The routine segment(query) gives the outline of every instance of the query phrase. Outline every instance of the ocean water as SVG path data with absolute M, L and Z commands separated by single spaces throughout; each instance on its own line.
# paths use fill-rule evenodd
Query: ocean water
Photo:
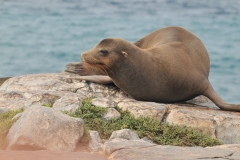
M 80 54 L 85 51 L 90 49 L 94 46 L 101 40 L 108 37 L 119 37 L 127 40 L 133 42 L 155 30 L 161 28 L 168 26 L 180 26 L 189 30 L 199 37 L 205 45 L 209 53 L 211 61 L 211 70 L 209 79 L 217 92 L 225 101 L 233 103 L 240 103 L 240 0 L 142 0 L 101 0 L 103 1 L 94 0 L 0 0 L 0 77 L 13 76 L 38 73 L 61 72 L 67 63 L 80 61 Z

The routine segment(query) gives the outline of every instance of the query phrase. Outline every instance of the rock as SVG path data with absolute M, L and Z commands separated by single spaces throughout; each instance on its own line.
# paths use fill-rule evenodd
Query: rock
M 2 92 L 2 94 L 0 94 L 0 101 L 11 100 L 21 99 L 25 97 L 21 94 L 23 93 L 12 91 L 8 92 Z
M 187 124 L 187 126 L 195 128 L 200 130 L 204 133 L 211 136 L 212 138 L 216 138 L 215 132 L 216 132 L 217 123 L 216 122 L 211 115 L 207 114 L 205 114 L 202 112 L 198 112 L 198 110 L 190 109 L 185 109 L 181 108 L 183 109 L 171 109 L 169 114 L 166 119 L 166 122 L 172 124 L 180 125 L 183 126 Z
M 113 108 L 117 107 L 117 103 L 111 99 L 109 98 L 95 98 L 91 100 L 91 104 L 95 106 L 99 106 L 107 108 Z
M 9 148 L 16 148 L 25 146 L 25 149 L 31 145 L 41 149 L 45 148 L 61 149 L 51 146 L 50 143 L 56 143 L 55 146 L 63 146 L 63 143 L 68 146 L 67 138 L 63 131 L 74 130 L 68 133 L 68 138 L 73 138 L 72 143 L 69 150 L 73 150 L 75 143 L 79 137 L 79 131 L 72 128 L 68 129 L 66 123 L 71 123 L 64 121 L 61 127 L 50 131 L 43 128 L 47 124 L 53 124 L 57 126 L 57 119 L 61 119 L 63 114 L 57 110 L 67 110 L 73 113 L 77 107 L 81 103 L 84 98 L 90 98 L 95 97 L 92 104 L 109 108 L 115 113 L 114 107 L 119 106 L 121 109 L 130 111 L 135 117 L 144 116 L 150 116 L 155 118 L 163 123 L 167 122 L 172 124 L 190 126 L 199 130 L 204 133 L 217 138 L 226 144 L 240 143 L 240 113 L 219 110 L 209 99 L 203 96 L 196 97 L 186 103 L 176 104 L 165 104 L 149 102 L 136 101 L 122 91 L 114 85 L 103 85 L 79 80 L 77 75 L 71 75 L 54 73 L 52 74 L 40 74 L 20 76 L 9 79 L 0 86 L 0 112 L 6 112 L 10 110 L 16 110 L 22 108 L 26 108 L 23 114 L 13 126 L 10 137 L 12 139 Z M 140 139 L 131 140 L 133 143 L 124 138 L 124 136 L 117 136 L 106 142 L 105 149 L 116 144 L 115 149 L 107 149 L 107 154 L 115 150 L 120 153 L 117 149 L 129 147 L 132 148 L 134 144 L 147 145 Z M 28 133 L 23 132 L 22 128 L 30 130 L 25 124 L 28 123 L 33 123 L 40 122 L 45 124 L 40 125 L 31 125 L 33 131 L 25 139 L 17 137 L 18 132 L 23 135 Z M 42 107 L 44 111 L 36 110 L 37 114 L 30 108 L 35 105 L 42 105 L 47 104 L 52 105 L 55 110 L 50 108 Z M 45 134 L 40 137 L 40 131 L 37 132 L 36 126 Z M 74 119 L 72 123 L 77 126 L 79 120 Z M 59 133 L 53 136 L 46 134 L 47 132 Z M 239 152 L 234 152 L 233 155 L 237 156 Z M 39 117 L 40 112 L 46 114 Z M 70 65 L 69 70 L 74 69 Z M 50 118 L 48 123 L 46 116 Z M 50 112 L 52 116 L 47 116 Z M 16 127 L 15 124 L 22 127 Z M 15 139 L 12 134 L 16 135 Z M 75 76 L 77 78 L 70 78 Z M 35 114 L 30 115 L 31 112 Z M 60 139 L 58 142 L 56 139 Z M 227 148 L 221 148 L 225 150 Z M 108 117 L 109 112 L 106 116 Z
M 53 151 L 46 150 L 32 151 L 18 151 L 10 150 L 0 150 L 1 160 L 35 160 L 33 159 L 40 160 L 106 160 L 108 159 L 104 157 L 96 154 L 85 152 L 71 152 Z
M 17 122 L 13 124 L 8 133 L 7 138 L 9 142 L 8 149 L 13 150 L 38 150 L 45 149 L 57 151 L 73 151 L 75 148 L 79 140 L 82 136 L 84 131 L 83 126 L 83 121 L 79 118 L 73 118 L 68 116 L 64 114 L 59 111 L 49 108 L 37 105 L 34 105 L 25 110 L 22 115 Z
M 142 140 L 138 137 L 137 133 L 129 129 L 121 129 L 123 130 L 114 131 L 108 141 L 105 142 L 102 148 L 103 148 L 104 152 L 109 155 L 110 154 L 115 151 L 124 148 L 128 148 L 141 147 L 145 147 L 154 146 L 157 144 L 150 143 L 144 140 Z
M 240 153 L 238 152 L 233 152 L 228 150 L 216 148 L 212 148 L 192 147 L 188 147 L 168 146 L 164 146 L 158 145 L 156 146 L 143 147 L 135 148 L 124 148 L 117 150 L 110 155 L 109 160 L 129 160 L 129 159 L 133 160 L 146 159 L 157 160 L 161 159 L 168 160 L 192 160 L 201 159 L 206 160 L 215 159 L 232 159 L 234 158 L 235 160 L 239 159 L 240 155 Z
M 140 139 L 137 133 L 136 132 L 129 129 L 121 129 L 123 130 L 118 130 L 113 132 L 110 137 L 109 140 L 115 139 L 116 138 L 120 138 L 128 140 L 138 140 Z
M 148 116 L 157 118 L 160 122 L 163 118 L 163 117 L 167 110 L 166 106 L 168 105 L 164 104 L 152 102 L 149 102 L 133 101 L 121 101 L 123 102 L 119 102 L 118 105 L 121 109 L 126 110 L 132 113 L 136 118 L 140 116 L 146 117 Z
M 89 148 L 92 149 L 90 150 L 95 152 L 99 151 L 100 148 L 102 144 L 102 139 L 100 137 L 98 132 L 96 131 L 89 130 L 91 131 L 89 131 L 90 133 L 91 139 L 89 143 Z
M 138 140 L 129 140 L 121 138 L 116 138 L 111 140 L 110 140 L 104 143 L 103 147 L 102 147 L 105 153 L 105 154 L 109 155 L 114 152 L 118 150 L 120 150 L 124 148 L 143 148 L 147 147 L 156 146 L 156 144 L 153 144 L 140 139 Z
M 105 85 L 94 83 L 90 83 L 89 86 L 91 89 L 93 93 L 93 97 L 104 98 L 102 97 L 109 98 L 125 98 L 129 97 L 128 95 L 123 92 L 118 88 L 114 85 L 113 84 Z
M 9 100 L 4 101 L 0 101 L 0 109 L 3 113 L 4 112 L 11 110 L 17 110 L 23 108 L 27 108 L 26 102 L 28 101 L 25 99 L 13 99 L 15 100 L 11 100 L 7 101 Z
M 79 89 L 85 87 L 83 86 L 88 85 L 84 82 L 80 81 L 68 80 L 66 75 L 54 73 L 50 73 L 52 74 L 33 74 L 31 75 L 14 77 L 10 79 L 0 86 L 0 91 L 2 91 L 6 93 L 13 92 L 21 93 L 21 94 L 25 93 L 29 91 L 47 91 L 62 91 L 75 92 Z
M 150 143 L 153 143 L 153 141 L 147 137 L 145 137 L 141 138 L 141 139 Z
M 22 112 L 17 114 L 11 119 L 13 120 L 17 120 L 22 116 Z
M 10 111 L 10 110 L 11 109 L 7 108 L 0 107 L 0 113 L 4 113 Z M 1 102 L 0 101 L 0 103 L 1 103 Z
M 60 93 L 45 92 L 47 91 L 43 92 L 45 91 L 40 92 L 42 91 L 38 92 L 34 92 L 36 93 L 34 94 L 26 101 L 25 106 L 30 106 L 36 104 L 43 105 L 47 105 L 52 106 L 55 102 L 56 101 L 62 97 L 58 94 Z
M 106 112 L 103 116 L 103 119 L 108 120 L 109 120 L 113 118 L 118 119 L 122 116 L 121 115 L 116 109 L 112 108 L 108 108 L 107 114 Z
M 223 149 L 224 149 L 232 151 L 240 152 L 240 144 L 226 144 L 222 145 L 209 147 L 205 147 L 208 148 L 215 148 L 218 149 L 216 148 Z
M 173 105 L 169 105 L 169 113 L 166 117 L 166 122 L 171 123 L 178 125 L 184 125 L 189 126 L 202 131 L 202 132 L 211 136 L 212 137 L 217 138 L 225 144 L 240 143 L 240 135 L 239 137 L 240 129 L 240 113 L 238 112 L 232 112 L 219 110 L 215 110 L 204 107 L 199 106 L 195 107 L 188 107 Z
M 82 101 L 79 97 L 81 96 L 71 94 L 67 94 L 69 95 L 66 95 L 62 97 L 56 101 L 55 102 L 53 105 L 53 109 L 56 109 L 62 111 L 67 111 L 68 113 L 72 113 L 74 114 L 79 107 L 80 106 L 82 105 Z
M 209 108 L 215 109 L 219 109 L 211 100 L 206 97 L 202 95 L 195 97 L 194 99 L 186 101 L 188 103 L 197 104 L 195 105 L 205 106 Z

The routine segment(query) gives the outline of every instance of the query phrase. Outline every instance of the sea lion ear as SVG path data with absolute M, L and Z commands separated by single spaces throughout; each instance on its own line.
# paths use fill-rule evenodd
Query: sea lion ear
M 122 51 L 122 53 L 125 57 L 129 56 L 127 55 L 129 54 L 124 51 Z

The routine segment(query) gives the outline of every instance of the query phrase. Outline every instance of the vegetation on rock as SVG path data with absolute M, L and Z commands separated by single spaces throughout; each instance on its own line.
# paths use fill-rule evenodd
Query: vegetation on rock
M 12 119 L 14 116 L 23 111 L 23 109 L 18 109 L 20 110 L 13 111 L 11 110 L 7 112 L 1 113 L 0 114 L 0 149 L 5 149 L 7 147 L 8 143 L 6 137 L 9 130 L 12 125 L 17 119 Z
M 103 119 L 103 115 L 107 112 L 108 108 L 98 107 L 91 105 L 91 99 L 83 99 L 83 105 L 78 108 L 75 114 L 68 114 L 73 117 L 78 117 L 83 119 L 85 124 L 84 129 L 84 136 L 81 141 L 86 144 L 91 138 L 90 137 L 89 130 L 94 130 L 98 131 L 102 139 L 108 139 L 111 135 L 113 131 L 124 129 L 129 129 L 133 130 L 137 132 L 140 138 L 147 137 L 157 144 L 165 145 L 188 146 L 202 146 L 202 147 L 218 145 L 223 144 L 218 140 L 210 137 L 210 136 L 203 134 L 199 131 L 190 127 L 182 126 L 178 126 L 170 124 L 165 123 L 163 124 L 156 119 L 152 117 L 141 117 L 135 118 L 132 114 L 127 111 L 124 111 L 119 108 L 115 108 L 121 113 L 121 117 L 118 119 L 112 119 L 108 121 Z M 15 115 L 23 111 L 23 109 L 20 109 L 16 111 L 9 111 L 4 113 L 0 113 L 0 149 L 5 149 L 8 144 L 6 137 L 9 130 L 12 125 L 17 119 L 12 119 Z M 45 105 L 43 106 L 52 107 L 49 105 Z
M 49 108 L 52 108 L 52 104 L 48 103 L 45 103 L 41 105 L 47 107 Z
M 85 99 L 83 102 L 83 106 L 79 107 L 75 114 L 68 114 L 73 117 L 78 117 L 83 119 L 85 124 L 85 129 L 86 131 L 82 140 L 86 142 L 90 140 L 90 136 L 89 135 L 88 130 L 95 130 L 99 132 L 101 138 L 108 139 L 111 135 L 113 131 L 118 130 L 125 129 L 129 129 L 133 130 L 137 132 L 140 138 L 147 137 L 157 144 L 165 145 L 186 146 L 202 146 L 202 147 L 218 145 L 223 144 L 217 139 L 212 138 L 209 136 L 204 134 L 197 130 L 190 127 L 183 126 L 179 126 L 165 123 L 166 124 L 162 124 L 158 120 L 151 117 L 143 117 L 135 118 L 132 114 L 127 111 L 123 111 L 119 108 L 116 109 L 121 113 L 121 119 L 112 119 L 107 121 L 102 118 L 103 114 L 107 112 L 107 108 L 99 107 L 94 106 L 90 104 L 91 99 Z

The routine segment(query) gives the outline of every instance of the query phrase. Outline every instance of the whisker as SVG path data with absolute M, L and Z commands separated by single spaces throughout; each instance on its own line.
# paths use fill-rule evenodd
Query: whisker
M 100 66 L 101 68 L 104 72 L 105 73 L 108 75 L 107 72 L 103 66 Z
M 115 75 L 108 65 L 106 65 L 104 64 L 105 67 L 115 76 Z

